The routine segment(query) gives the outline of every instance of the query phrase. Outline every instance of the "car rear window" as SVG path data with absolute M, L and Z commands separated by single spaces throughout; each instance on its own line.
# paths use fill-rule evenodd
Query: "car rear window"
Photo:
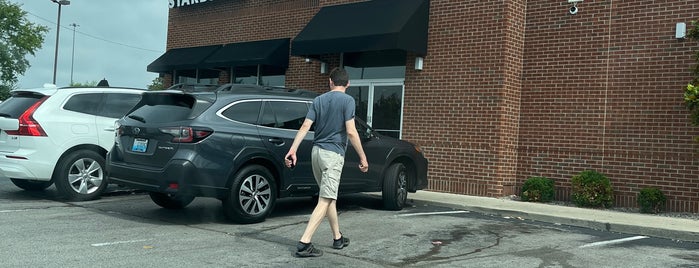
M 204 100 L 199 100 L 193 96 L 180 94 L 161 94 L 144 94 L 140 102 L 136 105 L 136 109 L 129 114 L 130 118 L 139 117 L 147 123 L 161 123 L 178 121 L 192 119 L 198 116 L 207 108 L 211 106 L 211 102 Z
M 23 113 L 32 105 L 39 101 L 45 95 L 34 93 L 28 93 L 24 93 L 16 94 L 1 103 L 0 104 L 0 116 L 4 117 L 13 118 L 17 118 Z

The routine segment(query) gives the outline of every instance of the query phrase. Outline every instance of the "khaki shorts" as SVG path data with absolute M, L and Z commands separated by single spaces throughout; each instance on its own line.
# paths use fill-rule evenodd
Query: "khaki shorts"
M 312 153 L 311 157 L 314 177 L 320 188 L 319 195 L 321 197 L 336 200 L 342 171 L 344 164 L 344 157 L 341 155 L 335 152 L 327 150 L 314 146 L 312 149 Z

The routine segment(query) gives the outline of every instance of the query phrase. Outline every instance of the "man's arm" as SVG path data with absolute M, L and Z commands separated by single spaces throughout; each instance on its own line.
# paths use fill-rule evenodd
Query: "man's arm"
M 363 149 L 359 135 L 356 128 L 354 118 L 353 118 L 345 122 L 348 137 L 353 147 L 357 153 L 360 159 L 360 163 L 359 167 L 362 172 L 368 172 L 368 164 L 366 156 Z
M 313 123 L 313 121 L 307 118 L 306 118 L 301 126 L 298 131 L 295 137 L 291 147 L 285 157 L 285 163 L 287 167 L 295 166 L 297 161 L 296 152 L 301 143 L 310 129 L 310 128 Z

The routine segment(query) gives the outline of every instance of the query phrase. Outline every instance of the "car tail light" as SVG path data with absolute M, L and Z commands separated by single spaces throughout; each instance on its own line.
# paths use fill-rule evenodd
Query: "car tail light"
M 5 131 L 8 135 L 31 136 L 48 136 L 38 122 L 33 118 L 33 114 L 36 110 L 49 96 L 45 96 L 37 102 L 31 106 L 19 116 L 18 120 L 19 122 L 19 126 L 18 130 L 11 130 Z
M 209 136 L 214 131 L 207 129 L 196 129 L 189 127 L 167 127 L 163 128 L 159 128 L 162 133 L 169 134 L 173 136 L 171 142 L 178 143 L 195 143 L 200 141 Z

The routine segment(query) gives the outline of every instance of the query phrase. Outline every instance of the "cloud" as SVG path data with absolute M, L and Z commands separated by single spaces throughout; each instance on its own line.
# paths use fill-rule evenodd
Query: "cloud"
M 146 66 L 165 52 L 168 20 L 168 0 L 150 0 L 146 1 L 136 0 L 115 1 L 99 0 L 72 0 L 70 5 L 61 7 L 61 27 L 60 31 L 56 80 L 57 86 L 67 86 L 71 79 L 71 59 L 73 59 L 73 81 L 82 83 L 100 80 L 106 78 L 112 86 L 144 88 L 158 75 L 146 71 Z M 43 46 L 34 56 L 27 56 L 31 66 L 25 74 L 19 78 L 18 87 L 23 88 L 41 87 L 44 83 L 51 83 L 53 78 L 53 69 L 56 40 L 56 25 L 58 5 L 48 0 L 35 0 L 29 1 L 9 0 L 22 5 L 22 9 L 30 13 L 26 16 L 30 21 L 49 27 Z M 75 31 L 74 56 L 72 58 L 73 44 L 73 27 L 68 26 L 73 23 L 79 24 Z

